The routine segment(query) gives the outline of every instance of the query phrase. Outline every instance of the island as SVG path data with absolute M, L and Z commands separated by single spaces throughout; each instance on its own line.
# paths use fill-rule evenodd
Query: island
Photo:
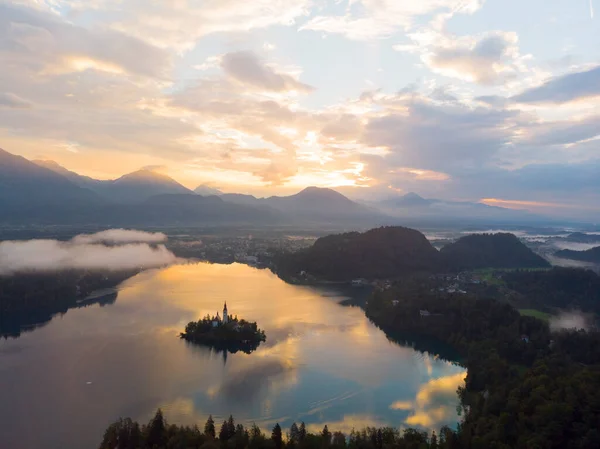
M 233 316 L 228 314 L 227 305 L 225 302 L 223 310 L 223 318 L 220 317 L 218 311 L 215 317 L 208 315 L 198 321 L 193 321 L 187 324 L 185 331 L 180 334 L 181 338 L 193 343 L 199 344 L 210 347 L 218 351 L 225 351 L 233 353 L 240 351 L 248 354 L 255 350 L 262 342 L 266 341 L 266 336 L 263 330 L 259 329 L 256 322 L 250 322 Z

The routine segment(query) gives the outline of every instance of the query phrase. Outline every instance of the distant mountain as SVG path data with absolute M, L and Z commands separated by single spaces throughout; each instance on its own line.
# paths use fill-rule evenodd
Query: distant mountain
M 266 198 L 257 198 L 251 195 L 235 194 L 225 194 L 220 197 L 226 201 L 234 203 L 255 206 L 266 206 L 284 213 L 295 223 L 326 223 L 330 224 L 353 223 L 357 225 L 368 224 L 372 225 L 381 222 L 388 222 L 389 218 L 377 210 L 357 203 L 336 191 L 328 188 L 308 187 L 298 193 L 290 196 L 273 196 Z
M 49 218 L 52 214 L 51 209 L 59 209 L 63 213 L 67 211 L 75 211 L 80 208 L 90 205 L 98 205 L 102 202 L 96 193 L 81 187 L 51 170 L 37 165 L 22 157 L 17 156 L 0 149 L 0 221 L 26 221 L 32 217 L 40 217 Z
M 218 196 L 222 195 L 222 192 L 218 189 L 205 185 L 200 185 L 194 189 L 194 193 L 195 193 L 202 196 Z
M 168 194 L 190 194 L 193 192 L 173 179 L 166 175 L 147 169 L 142 169 L 125 175 L 115 180 L 97 180 L 90 177 L 80 175 L 63 167 L 54 161 L 48 160 L 37 160 L 33 163 L 48 169 L 64 177 L 79 186 L 92 190 L 109 201 L 119 203 L 140 203 L 155 195 Z
M 194 194 L 165 194 L 152 197 L 147 200 L 141 205 L 137 206 L 140 223 L 162 224 L 166 223 L 175 224 L 224 224 L 232 225 L 251 224 L 273 224 L 282 222 L 284 218 L 280 213 L 250 206 L 229 203 L 216 196 L 202 196 Z
M 439 254 L 422 233 L 416 230 L 402 227 L 382 227 L 362 233 L 354 232 L 327 236 L 318 239 L 312 247 L 296 253 L 282 255 L 277 264 L 279 273 L 284 276 L 299 277 L 303 271 L 316 278 L 338 281 L 346 281 L 356 278 L 393 278 L 408 273 L 422 271 L 432 271 L 438 267 Z
M 142 169 L 135 172 L 130 173 L 106 184 L 103 188 L 103 193 L 115 201 L 123 203 L 131 203 L 142 202 L 156 195 L 171 194 L 190 194 L 194 193 L 173 179 L 166 175 L 155 172 L 151 170 Z
M 381 201 L 381 204 L 391 207 L 411 208 L 416 207 L 427 207 L 438 200 L 434 200 L 426 199 L 417 194 L 413 192 L 411 192 L 401 196 L 391 197 L 391 198 Z
M 386 214 L 403 219 L 409 222 L 429 221 L 445 222 L 461 222 L 468 221 L 472 224 L 476 222 L 516 223 L 538 221 L 543 218 L 524 210 L 511 209 L 474 202 L 462 201 L 450 201 L 424 198 L 412 192 L 402 196 L 391 197 L 373 204 Z
M 550 267 L 549 262 L 536 254 L 518 239 L 515 235 L 507 233 L 499 233 L 495 234 L 475 234 L 466 236 L 441 248 L 440 254 L 445 265 L 452 270 L 467 270 L 483 268 L 535 268 Z
M 81 175 L 65 168 L 54 161 L 50 160 L 33 160 L 32 162 L 37 165 L 48 169 L 62 176 L 77 185 L 86 188 L 97 191 L 104 182 L 90 177 Z
M 580 232 L 574 232 L 563 238 L 565 240 L 570 242 L 583 243 L 593 243 L 600 242 L 600 235 L 596 234 L 588 234 Z
M 561 258 L 585 262 L 597 263 L 600 264 L 600 246 L 583 251 L 566 250 L 568 249 L 558 251 L 554 255 Z

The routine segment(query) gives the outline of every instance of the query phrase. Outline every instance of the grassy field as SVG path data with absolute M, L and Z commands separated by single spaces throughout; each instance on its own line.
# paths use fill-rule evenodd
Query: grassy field
M 546 321 L 550 321 L 549 320 L 552 316 L 551 314 L 541 311 L 534 309 L 518 309 L 518 310 L 521 315 L 528 316 L 532 316 L 539 319 Z

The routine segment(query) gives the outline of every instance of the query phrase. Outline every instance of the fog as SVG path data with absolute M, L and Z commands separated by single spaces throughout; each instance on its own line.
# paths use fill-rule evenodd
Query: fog
M 0 275 L 6 275 L 26 271 L 55 271 L 63 269 L 103 269 L 114 270 L 156 267 L 173 263 L 177 261 L 177 257 L 163 245 L 152 246 L 147 242 L 160 242 L 166 239 L 165 234 L 120 229 L 116 229 L 89 235 L 79 235 L 67 242 L 52 240 L 7 241 L 0 242 Z M 115 244 L 110 246 L 96 242 L 105 242 Z M 138 243 L 125 243 L 134 241 Z
M 551 331 L 558 331 L 563 330 L 574 329 L 578 330 L 581 329 L 588 330 L 590 327 L 584 314 L 577 312 L 563 312 L 557 316 L 550 319 L 550 327 Z
M 557 248 L 562 250 L 566 249 L 576 251 L 585 251 L 595 247 L 600 246 L 600 243 L 597 242 L 593 243 L 581 243 L 577 242 L 559 241 L 555 241 L 551 243 Z
M 82 234 L 75 236 L 71 241 L 78 244 L 103 243 L 159 243 L 167 240 L 167 236 L 163 233 L 158 232 L 154 233 L 136 230 L 120 229 L 111 229 L 91 234 Z
M 587 262 L 568 259 L 563 258 L 552 255 L 543 255 L 553 266 L 565 267 L 570 268 L 581 268 L 597 270 L 597 265 L 591 262 Z

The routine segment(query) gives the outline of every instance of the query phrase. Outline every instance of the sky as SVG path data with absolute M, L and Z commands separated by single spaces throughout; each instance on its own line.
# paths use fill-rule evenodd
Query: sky
M 143 167 L 164 172 L 188 187 L 204 184 L 226 191 L 268 195 L 294 193 L 307 186 L 332 187 L 354 198 L 378 199 L 413 191 L 430 198 L 477 201 L 499 206 L 551 212 L 563 216 L 600 219 L 600 23 L 593 10 L 600 9 L 600 0 L 152 0 L 0 0 L 0 148 L 33 159 L 50 159 L 77 173 L 108 180 Z

